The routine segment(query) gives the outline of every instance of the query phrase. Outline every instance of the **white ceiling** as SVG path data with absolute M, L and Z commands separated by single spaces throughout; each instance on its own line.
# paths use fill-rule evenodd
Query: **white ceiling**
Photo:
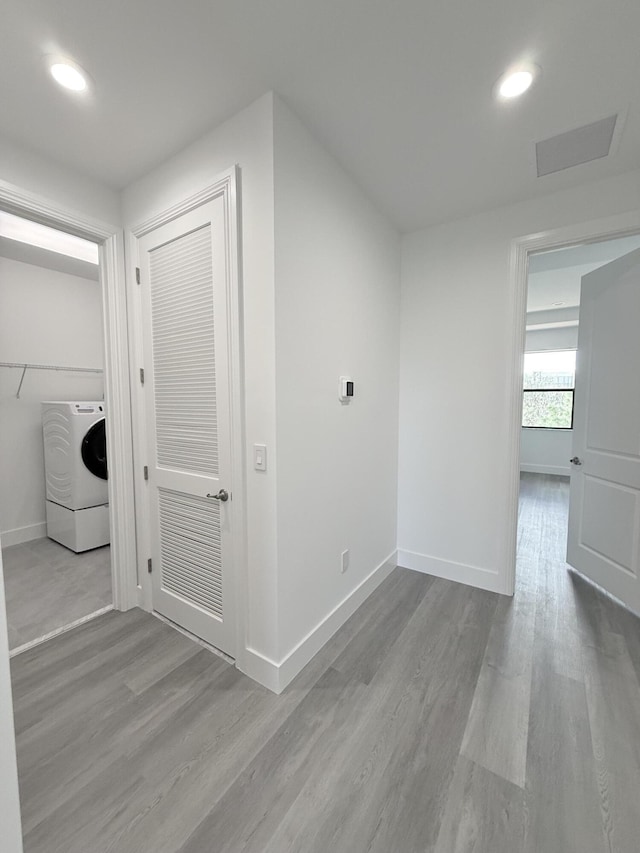
M 640 167 L 640 3 L 636 0 L 523 0 L 471 2 L 467 0 L 214 0 L 55 0 L 4 0 L 0 44 L 0 134 L 117 188 L 125 185 L 268 90 L 275 89 L 402 230 L 409 230 Z M 618 150 L 606 158 L 538 179 L 530 163 L 533 142 L 620 111 L 629 111 Z M 44 74 L 41 55 L 65 52 L 86 68 L 96 82 L 91 98 L 76 98 L 61 90 Z M 541 65 L 543 73 L 536 86 L 518 102 L 498 104 L 491 98 L 491 86 L 508 65 L 523 58 Z
M 527 312 L 549 311 L 558 307 L 553 304 L 560 301 L 564 303 L 559 309 L 580 305 L 581 276 L 640 247 L 640 235 L 577 246 L 537 254 L 530 257 L 528 283 Z

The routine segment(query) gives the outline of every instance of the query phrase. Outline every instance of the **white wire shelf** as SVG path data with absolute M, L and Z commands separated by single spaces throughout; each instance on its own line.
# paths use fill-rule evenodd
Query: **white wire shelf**
M 21 369 L 22 373 L 16 394 L 16 398 L 19 399 L 22 387 L 27 370 L 48 370 L 81 373 L 103 374 L 103 369 L 94 367 L 83 367 L 64 365 L 54 365 L 31 363 L 0 362 L 0 367 Z

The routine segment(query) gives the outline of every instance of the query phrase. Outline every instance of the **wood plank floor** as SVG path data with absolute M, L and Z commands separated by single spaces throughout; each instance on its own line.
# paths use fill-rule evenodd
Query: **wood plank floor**
M 112 604 L 110 548 L 106 546 L 82 553 L 75 553 L 47 537 L 4 548 L 2 552 L 9 637 L 9 647 L 13 649 L 34 640 Z
M 566 569 L 563 559 L 566 530 L 567 482 L 557 478 L 523 475 L 518 590 L 513 600 L 398 568 L 279 698 L 159 621 L 138 611 L 109 614 L 12 660 L 25 853 L 370 853 L 634 853 L 640 849 L 640 622 Z

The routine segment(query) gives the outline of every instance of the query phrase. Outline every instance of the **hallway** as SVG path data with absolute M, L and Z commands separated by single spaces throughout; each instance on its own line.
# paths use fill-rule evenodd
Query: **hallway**
M 640 833 L 640 622 L 565 568 L 567 480 L 523 474 L 520 518 L 518 587 L 514 600 L 397 568 L 280 697 L 275 696 L 153 617 L 138 611 L 109 614 L 12 660 L 26 853 L 326 853 L 605 853 L 633 853 Z

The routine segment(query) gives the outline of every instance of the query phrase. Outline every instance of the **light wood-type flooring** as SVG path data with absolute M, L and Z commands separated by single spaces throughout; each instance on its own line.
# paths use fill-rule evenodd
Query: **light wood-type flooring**
M 2 552 L 10 648 L 13 649 L 52 632 L 107 606 L 112 604 L 110 553 L 109 546 L 77 554 L 47 537 L 4 548 Z
M 137 611 L 110 614 L 12 659 L 19 767 L 26 853 L 426 853 L 636 853 L 640 848 L 640 622 L 568 570 L 563 561 L 566 528 L 567 481 L 525 474 L 522 487 L 518 589 L 514 600 L 398 568 L 377 590 L 279 698 L 153 617 Z

